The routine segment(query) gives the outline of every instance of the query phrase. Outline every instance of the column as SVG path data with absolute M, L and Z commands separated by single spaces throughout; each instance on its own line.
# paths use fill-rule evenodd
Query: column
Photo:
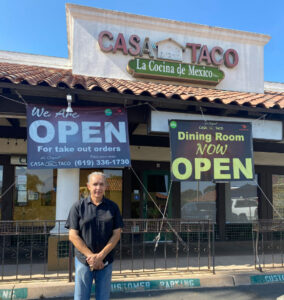
M 55 227 L 52 229 L 51 234 L 67 234 L 68 230 L 64 228 L 65 224 L 65 220 L 68 218 L 69 211 L 74 202 L 78 201 L 79 195 L 79 179 L 80 169 L 58 169 L 57 176 L 56 204 L 56 220 L 61 222 L 59 227 L 59 222 L 57 222 Z

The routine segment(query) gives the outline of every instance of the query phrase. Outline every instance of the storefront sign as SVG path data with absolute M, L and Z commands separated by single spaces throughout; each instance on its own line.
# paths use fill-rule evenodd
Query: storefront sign
M 130 60 L 127 67 L 128 72 L 133 76 L 136 77 L 154 78 L 173 79 L 181 81 L 194 82 L 198 82 L 202 81 L 204 83 L 216 85 L 224 78 L 224 72 L 215 67 L 203 66 L 181 63 L 167 61 L 161 60 L 154 60 L 138 58 L 133 59 L 135 60 Z
M 124 33 L 120 33 L 115 37 L 110 31 L 100 31 L 98 38 L 98 43 L 101 51 L 108 53 L 111 52 L 115 54 L 119 51 L 125 55 L 138 56 L 148 55 L 151 59 L 155 57 L 174 60 L 178 57 L 181 58 L 181 55 L 172 55 L 172 51 L 173 49 L 172 44 L 179 47 L 181 51 L 185 51 L 186 48 L 190 50 L 189 54 L 190 62 L 193 64 L 197 63 L 198 64 L 205 63 L 209 65 L 219 66 L 223 64 L 228 68 L 233 68 L 237 66 L 239 61 L 239 57 L 238 52 L 234 49 L 230 49 L 224 50 L 221 46 L 216 46 L 209 50 L 207 45 L 203 45 L 189 42 L 185 44 L 185 47 L 181 45 L 171 38 L 153 43 L 149 37 L 145 37 L 143 41 L 138 35 L 134 34 L 130 35 L 129 39 L 125 38 Z M 156 50 L 164 45 L 166 49 L 162 53 Z M 175 46 L 175 52 L 177 49 Z
M 171 156 L 171 165 L 172 179 L 176 181 L 182 181 L 186 180 L 193 181 L 227 181 L 254 180 L 253 148 L 252 144 L 251 123 L 202 122 L 200 121 L 169 120 L 170 134 Z
M 239 61 L 239 57 L 238 52 L 234 49 L 230 49 L 224 50 L 221 46 L 216 46 L 209 49 L 207 45 L 203 45 L 189 42 L 183 45 L 170 38 L 153 43 L 148 36 L 142 39 L 136 34 L 131 34 L 128 40 L 122 32 L 115 36 L 109 31 L 104 30 L 99 33 L 98 39 L 98 43 L 100 50 L 106 53 L 122 53 L 126 55 L 136 56 L 136 58 L 128 62 L 127 70 L 132 76 L 137 77 L 183 81 L 216 85 L 225 77 L 224 72 L 217 68 L 222 65 L 228 68 L 233 68 L 237 66 Z M 182 63 L 183 61 L 192 63 Z
M 118 168 L 130 166 L 130 158 L 128 132 L 127 115 L 124 109 L 116 107 L 74 108 L 75 112 L 67 113 L 65 108 L 60 107 L 28 105 L 27 111 L 28 141 L 28 168 L 33 169 L 74 168 Z
M 27 165 L 27 160 L 26 156 L 11 156 L 11 157 L 10 161 L 11 165 Z

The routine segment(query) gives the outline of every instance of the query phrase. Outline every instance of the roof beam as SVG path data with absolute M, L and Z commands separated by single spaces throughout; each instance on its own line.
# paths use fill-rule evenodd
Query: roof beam
M 0 126 L 0 138 L 7 138 L 22 139 L 26 139 L 27 137 L 27 128 L 25 127 L 21 127 L 17 128 L 17 129 L 11 126 Z
M 7 118 L 8 122 L 15 128 L 18 128 L 20 125 L 19 119 L 15 118 Z

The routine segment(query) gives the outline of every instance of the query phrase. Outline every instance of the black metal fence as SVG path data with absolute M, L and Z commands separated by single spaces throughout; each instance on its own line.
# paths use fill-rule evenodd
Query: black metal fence
M 0 280 L 17 280 L 26 279 L 34 277 L 39 278 L 47 278 L 50 273 L 48 269 L 48 257 L 54 256 L 59 262 L 60 258 L 56 253 L 48 253 L 49 247 L 49 239 L 53 231 L 58 240 L 58 245 L 63 236 L 62 231 L 64 221 L 0 221 L 0 247 L 1 263 Z M 59 267 L 54 274 L 52 271 L 52 276 L 61 276 Z
M 124 219 L 124 227 L 120 242 L 115 249 L 115 259 L 113 267 L 114 273 L 125 274 L 130 273 L 163 270 L 205 270 L 215 272 L 214 253 L 214 224 L 209 221 L 195 222 L 179 219 Z M 0 255 L 1 262 L 0 281 L 52 278 L 66 278 L 73 279 L 73 250 L 68 238 L 68 234 L 64 228 L 65 221 L 0 221 Z
M 254 256 L 255 260 L 255 268 L 261 270 L 265 268 L 270 268 L 283 267 L 284 265 L 284 220 L 260 220 L 260 221 L 253 223 L 252 229 L 253 235 Z
M 166 270 L 170 268 L 178 270 L 188 270 L 194 268 L 212 270 L 214 273 L 214 224 L 208 221 L 191 223 L 181 219 L 168 219 L 164 220 L 152 219 L 129 219 L 124 221 L 124 226 L 122 238 L 119 247 L 119 251 L 116 252 L 118 266 L 115 268 L 121 272 L 127 270 L 133 272 L 138 270 L 142 271 L 159 269 Z

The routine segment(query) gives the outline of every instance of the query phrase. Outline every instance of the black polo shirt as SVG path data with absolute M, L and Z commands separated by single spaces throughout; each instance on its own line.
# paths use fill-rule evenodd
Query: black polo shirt
M 110 200 L 104 197 L 102 201 L 98 206 L 94 205 L 89 197 L 77 201 L 71 208 L 65 226 L 68 229 L 73 229 L 78 230 L 80 236 L 90 250 L 94 253 L 98 253 L 103 249 L 110 239 L 113 233 L 113 230 L 123 227 L 123 221 L 117 204 Z M 75 254 L 79 261 L 87 265 L 85 256 L 75 248 Z M 105 257 L 104 262 L 112 263 L 114 258 L 114 249 Z

